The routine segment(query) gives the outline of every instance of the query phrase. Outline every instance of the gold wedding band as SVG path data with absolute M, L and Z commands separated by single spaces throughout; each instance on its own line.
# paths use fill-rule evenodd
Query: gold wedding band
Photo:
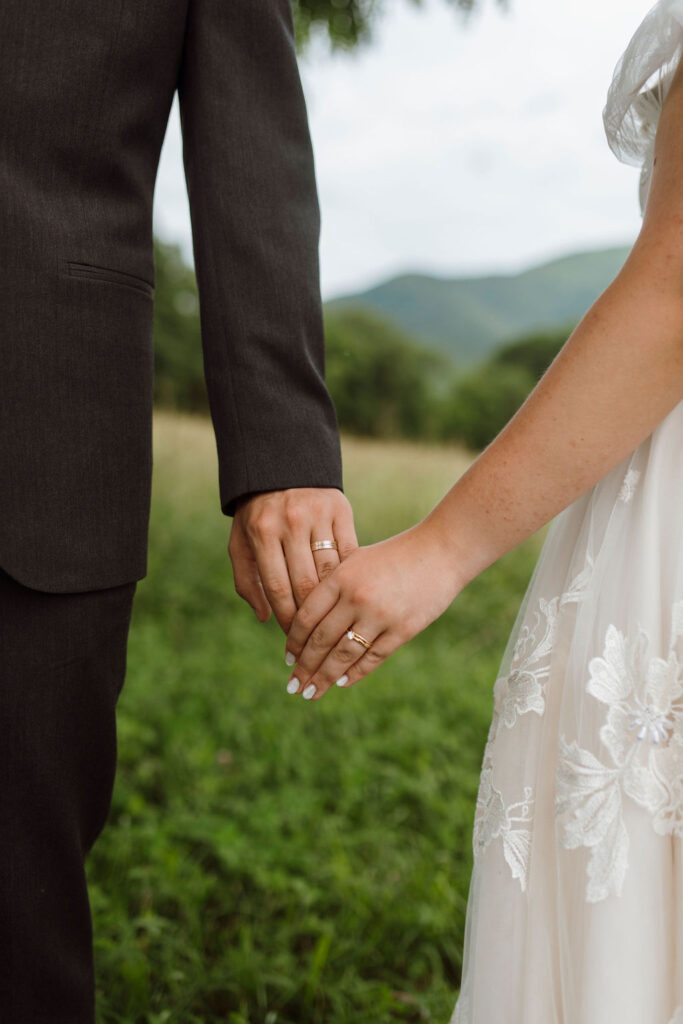
M 372 642 L 369 641 L 358 633 L 353 630 L 354 629 L 349 629 L 346 634 L 347 638 L 351 640 L 355 640 L 364 646 L 364 648 L 368 649 L 372 646 Z
M 333 550 L 337 550 L 338 546 L 335 540 L 319 540 L 311 543 L 311 551 L 332 549 Z

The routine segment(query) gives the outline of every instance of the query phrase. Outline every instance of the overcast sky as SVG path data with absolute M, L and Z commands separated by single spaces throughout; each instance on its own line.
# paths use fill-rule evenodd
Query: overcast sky
M 568 252 L 634 242 L 640 223 L 637 195 L 638 169 L 620 163 L 608 148 L 602 123 L 602 110 L 615 63 L 651 4 L 636 0 L 510 0 L 510 13 L 501 12 L 492 0 L 482 0 L 482 10 L 465 23 L 444 0 L 425 0 L 420 10 L 406 0 L 385 0 L 385 11 L 376 28 L 374 43 L 353 55 L 332 55 L 322 38 L 299 61 L 312 136 L 322 220 L 320 254 L 323 299 L 370 286 L 394 274 L 415 271 L 444 276 L 513 271 Z M 176 96 L 164 144 L 155 196 L 155 230 L 161 238 L 180 242 L 189 263 L 193 260 Z

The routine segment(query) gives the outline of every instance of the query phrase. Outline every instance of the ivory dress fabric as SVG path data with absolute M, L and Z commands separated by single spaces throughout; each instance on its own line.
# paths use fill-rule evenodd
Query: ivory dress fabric
M 461 991 L 449 1024 L 683 1024 L 683 405 L 682 401 L 625 460 L 553 519 L 512 630 L 493 689 L 493 716 L 483 758 L 473 832 L 474 863 L 468 898 Z M 649 10 L 616 66 L 602 116 L 609 144 L 620 160 L 642 166 L 639 195 L 642 213 L 647 198 L 659 112 L 683 49 L 683 0 L 662 0 Z

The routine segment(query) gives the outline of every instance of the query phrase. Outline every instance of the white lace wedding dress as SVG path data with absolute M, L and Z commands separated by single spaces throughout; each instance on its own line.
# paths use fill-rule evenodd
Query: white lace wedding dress
M 483 759 L 473 833 L 474 862 L 467 907 L 462 988 L 449 1024 L 683 1024 L 683 402 L 617 467 L 553 519 L 509 639 L 494 688 L 492 721 Z M 642 165 L 640 184 L 641 211 L 647 197 L 659 111 L 683 49 L 683 0 L 662 0 L 649 10 L 616 66 L 603 115 L 609 145 L 621 160 Z

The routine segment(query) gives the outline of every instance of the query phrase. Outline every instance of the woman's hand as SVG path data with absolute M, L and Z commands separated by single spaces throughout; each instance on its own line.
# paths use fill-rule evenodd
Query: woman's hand
M 358 548 L 309 594 L 298 609 L 287 636 L 286 652 L 288 663 L 295 661 L 287 688 L 290 693 L 302 693 L 306 699 L 319 699 L 332 685 L 349 686 L 366 676 L 398 648 L 410 640 L 441 615 L 468 581 L 440 534 L 426 520 L 404 532 L 374 545 Z M 346 636 L 350 629 L 373 644 L 367 651 L 359 641 Z

